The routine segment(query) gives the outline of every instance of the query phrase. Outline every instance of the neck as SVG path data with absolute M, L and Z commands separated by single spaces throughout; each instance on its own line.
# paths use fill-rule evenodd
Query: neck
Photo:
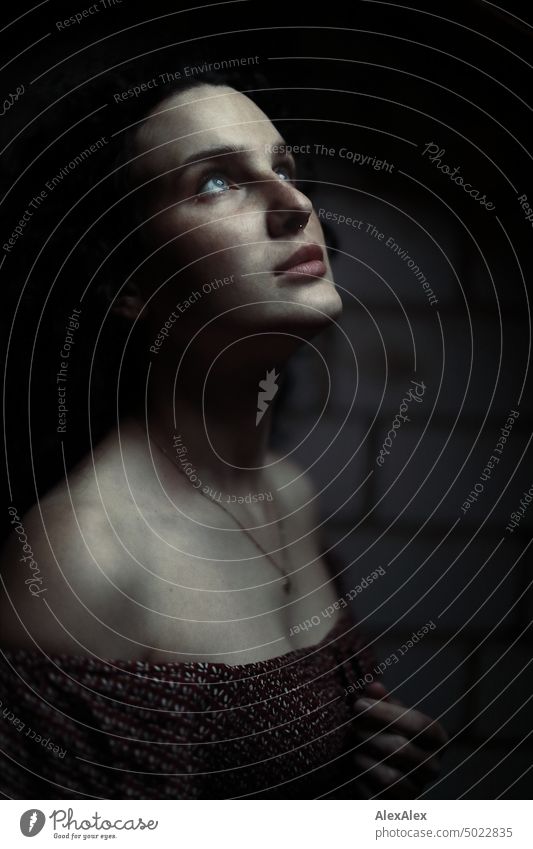
M 244 351 L 242 345 L 230 346 L 216 355 L 189 350 L 177 363 L 175 358 L 152 360 L 144 425 L 152 442 L 166 453 L 169 459 L 183 472 L 188 464 L 187 475 L 195 474 L 202 485 L 237 495 L 266 490 L 265 467 L 268 463 L 267 452 L 271 428 L 273 402 L 279 388 L 283 363 L 270 352 L 267 363 L 264 352 L 270 347 L 263 337 L 252 341 Z

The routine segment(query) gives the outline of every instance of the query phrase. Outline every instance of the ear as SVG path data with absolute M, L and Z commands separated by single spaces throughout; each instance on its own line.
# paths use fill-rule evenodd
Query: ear
M 146 313 L 143 309 L 145 302 L 138 284 L 130 280 L 123 287 L 112 304 L 111 311 L 113 315 L 117 315 L 130 321 L 138 320 L 144 320 Z

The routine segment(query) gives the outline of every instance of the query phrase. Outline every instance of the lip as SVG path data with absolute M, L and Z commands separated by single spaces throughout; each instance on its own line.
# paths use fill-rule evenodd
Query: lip
M 321 277 L 325 276 L 327 270 L 323 258 L 323 249 L 317 243 L 310 243 L 297 250 L 291 257 L 281 264 L 275 270 L 275 274 L 290 274 L 291 276 L 316 277 Z

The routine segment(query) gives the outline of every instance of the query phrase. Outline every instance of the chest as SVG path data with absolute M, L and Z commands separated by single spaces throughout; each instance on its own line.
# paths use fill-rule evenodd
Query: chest
M 277 527 L 263 528 L 256 527 L 248 532 L 233 533 L 204 527 L 185 536 L 162 528 L 155 538 L 165 541 L 149 546 L 144 558 L 148 568 L 134 591 L 147 610 L 143 620 L 147 644 L 153 647 L 146 655 L 147 660 L 168 659 L 167 650 L 183 652 L 173 660 L 204 660 L 234 664 L 253 662 L 319 643 L 343 614 L 342 608 L 334 608 L 339 594 L 313 535 L 302 533 L 302 526 L 295 521 L 286 523 L 283 549 Z M 289 574 L 290 588 L 285 591 L 283 573 Z

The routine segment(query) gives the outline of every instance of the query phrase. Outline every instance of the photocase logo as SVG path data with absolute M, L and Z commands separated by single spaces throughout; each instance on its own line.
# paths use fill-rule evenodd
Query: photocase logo
M 274 368 L 270 371 L 267 370 L 265 379 L 259 381 L 260 390 L 258 394 L 256 421 L 256 426 L 258 425 L 268 408 L 269 402 L 273 399 L 277 392 L 279 387 L 275 382 L 279 376 L 279 372 L 277 375 Z
M 21 831 L 24 836 L 32 837 L 38 834 L 44 826 L 46 819 L 45 815 L 41 810 L 35 809 L 30 809 L 23 813 L 20 819 L 20 827 Z

